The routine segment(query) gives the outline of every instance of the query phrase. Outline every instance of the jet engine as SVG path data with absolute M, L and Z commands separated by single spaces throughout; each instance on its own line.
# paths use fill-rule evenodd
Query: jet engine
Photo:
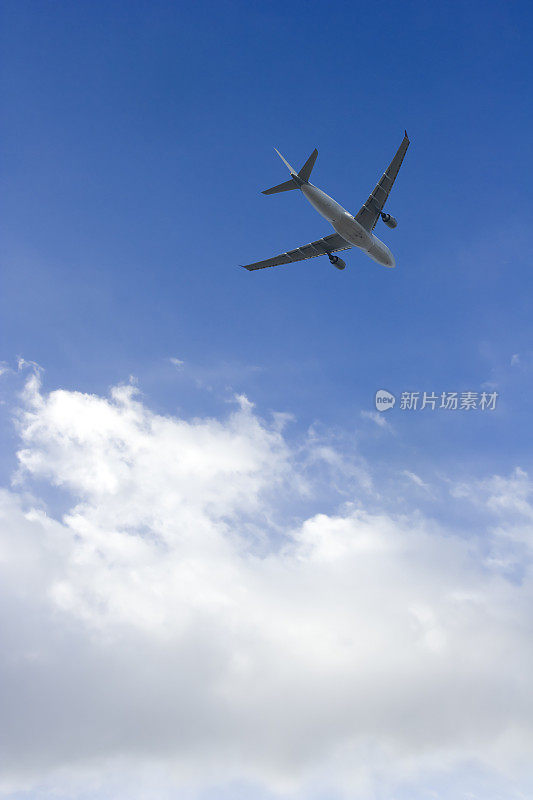
M 330 263 L 337 268 L 337 269 L 342 270 L 346 267 L 346 262 L 337 256 L 332 254 L 328 254 L 329 256 Z
M 391 215 L 387 213 L 383 212 L 382 211 L 381 216 L 381 217 L 383 221 L 388 227 L 392 229 L 396 228 L 398 223 L 396 219 Z

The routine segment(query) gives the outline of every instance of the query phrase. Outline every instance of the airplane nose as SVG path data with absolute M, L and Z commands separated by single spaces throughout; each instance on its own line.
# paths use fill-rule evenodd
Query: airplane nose
M 395 268 L 395 260 L 393 255 L 391 251 L 385 246 L 381 251 L 379 261 L 382 265 L 391 268 Z

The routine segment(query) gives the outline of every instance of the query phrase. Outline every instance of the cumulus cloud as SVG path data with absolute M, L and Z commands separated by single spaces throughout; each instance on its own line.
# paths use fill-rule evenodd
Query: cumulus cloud
M 5 795 L 19 791 L 76 795 L 140 797 L 200 797 L 210 790 L 233 797 L 245 785 L 257 796 L 384 798 L 458 797 L 466 785 L 488 797 L 519 797 L 533 787 L 529 758 L 533 744 L 531 578 L 528 561 L 518 581 L 486 553 L 491 541 L 501 555 L 531 554 L 531 542 L 523 533 L 530 521 L 531 482 L 524 472 L 455 488 L 450 503 L 468 503 L 488 520 L 482 536 L 435 523 L 415 510 L 402 514 L 364 502 L 374 489 L 360 464 L 349 474 L 339 509 L 307 514 L 300 510 L 328 476 L 336 491 L 347 457 L 325 433 L 311 432 L 306 443 L 292 443 L 277 419 L 269 426 L 243 396 L 225 418 L 186 419 L 152 413 L 133 386 L 116 387 L 107 398 L 70 391 L 43 392 L 36 374 L 28 381 L 17 423 L 21 441 L 17 484 L 0 495 L 2 648 L 0 682 L 3 699 L 1 788 Z M 52 514 L 50 496 L 59 490 L 67 511 Z

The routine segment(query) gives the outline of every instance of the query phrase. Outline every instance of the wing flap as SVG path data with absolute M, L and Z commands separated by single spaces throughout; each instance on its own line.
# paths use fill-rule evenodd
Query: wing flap
M 382 176 L 372 193 L 354 218 L 368 231 L 373 230 L 377 222 L 394 183 L 410 143 L 406 131 L 401 144 L 387 169 Z
M 335 233 L 290 251 L 283 253 L 272 258 L 246 265 L 243 265 L 245 269 L 252 271 L 269 267 L 284 265 L 299 261 L 305 260 L 330 253 L 338 252 L 344 250 L 351 249 L 353 245 L 344 240 L 339 234 Z

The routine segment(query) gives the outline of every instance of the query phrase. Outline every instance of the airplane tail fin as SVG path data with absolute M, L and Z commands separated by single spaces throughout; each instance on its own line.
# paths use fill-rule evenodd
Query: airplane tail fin
M 291 176 L 290 180 L 278 185 L 263 191 L 262 194 L 271 194 L 288 191 L 298 188 L 304 183 L 308 182 L 310 176 L 319 152 L 316 148 L 298 173 L 286 160 L 276 148 L 274 148 L 289 170 Z

